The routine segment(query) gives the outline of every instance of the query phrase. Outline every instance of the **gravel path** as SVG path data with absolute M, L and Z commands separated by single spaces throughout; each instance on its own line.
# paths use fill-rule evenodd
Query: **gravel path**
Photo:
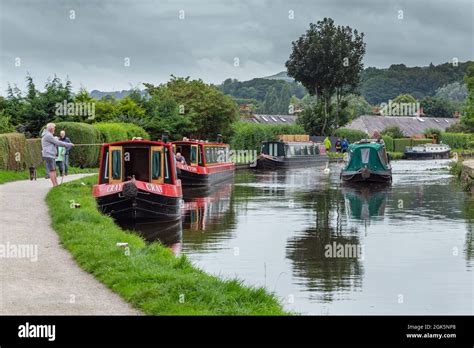
M 68 252 L 60 245 L 58 236 L 52 228 L 45 197 L 51 186 L 51 181 L 39 178 L 37 181 L 19 181 L 0 185 L 0 315 L 140 315 L 139 311 L 135 310 L 120 297 L 79 267 Z M 72 181 L 85 175 L 70 175 L 64 181 Z M 23 246 L 23 257 L 14 256 L 14 251 L 18 251 Z

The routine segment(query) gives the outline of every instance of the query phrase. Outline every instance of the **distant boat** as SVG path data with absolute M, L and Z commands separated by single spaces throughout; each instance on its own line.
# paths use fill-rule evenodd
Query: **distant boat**
M 281 140 L 277 141 L 268 141 L 262 142 L 260 155 L 257 157 L 256 166 L 259 169 L 283 169 L 295 167 L 303 167 L 324 164 L 327 162 L 327 157 L 320 154 L 320 148 L 321 144 L 310 141 L 286 141 Z
M 210 187 L 217 184 L 233 178 L 235 171 L 235 164 L 229 158 L 229 145 L 218 142 L 213 143 L 195 140 L 172 141 L 173 150 L 175 154 L 178 152 L 182 154 L 187 162 L 186 164 L 177 162 L 176 165 L 178 173 L 178 178 L 181 180 L 183 187 L 196 188 Z
M 172 152 L 171 145 L 160 141 L 133 140 L 103 144 L 99 173 L 99 183 L 93 186 L 93 194 L 101 211 L 117 219 L 131 219 L 135 220 L 148 219 L 154 219 L 162 221 L 173 221 L 181 218 L 180 208 L 182 197 L 181 183 L 176 174 L 174 159 Z
M 445 144 L 421 144 L 410 147 L 406 147 L 405 150 L 404 155 L 406 159 L 446 159 L 450 158 L 450 146 Z
M 384 142 L 373 139 L 365 139 L 358 142 L 351 144 L 348 149 L 348 154 L 347 163 L 341 172 L 341 179 L 345 182 L 379 182 L 386 183 L 392 181 L 392 171 L 388 156 L 386 151 Z

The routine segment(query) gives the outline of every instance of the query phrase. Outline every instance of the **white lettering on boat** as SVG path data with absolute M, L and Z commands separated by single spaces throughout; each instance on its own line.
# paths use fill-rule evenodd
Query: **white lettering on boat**
M 162 187 L 158 185 L 147 183 L 145 185 L 146 189 L 153 192 L 162 193 Z
M 193 172 L 197 172 L 197 168 L 196 167 L 192 167 L 187 165 L 181 165 L 180 167 L 181 169 Z
M 106 192 L 118 192 L 122 190 L 122 184 L 115 184 L 113 185 L 108 185 L 106 188 Z

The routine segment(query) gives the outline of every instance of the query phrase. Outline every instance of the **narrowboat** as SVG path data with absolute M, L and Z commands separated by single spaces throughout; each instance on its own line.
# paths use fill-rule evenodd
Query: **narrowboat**
M 443 144 L 421 144 L 410 147 L 406 147 L 404 153 L 404 157 L 407 159 L 450 159 L 450 149 L 449 145 Z
M 373 183 L 371 182 L 388 183 L 392 182 L 392 170 L 383 140 L 368 139 L 364 139 L 349 146 L 347 154 L 347 162 L 341 172 L 341 179 L 345 182 L 352 182 L 357 183 L 364 182 Z
M 171 145 L 160 141 L 135 140 L 110 143 L 102 145 L 98 184 L 93 186 L 93 194 L 101 211 L 117 219 L 132 219 L 136 220 L 151 219 L 161 221 L 171 221 L 181 219 L 180 208 L 182 197 L 181 183 L 176 174 L 175 163 Z
M 328 158 L 320 153 L 320 148 L 321 144 L 310 141 L 287 141 L 279 140 L 277 141 L 266 141 L 262 142 L 260 154 L 257 158 L 255 167 L 258 169 L 286 169 L 296 167 L 304 167 L 325 164 Z
M 176 162 L 177 174 L 182 183 L 183 187 L 198 188 L 208 187 L 233 178 L 235 171 L 235 164 L 230 159 L 229 145 L 218 142 L 213 143 L 196 140 L 173 141 L 172 144 L 174 154 L 180 153 L 184 158 L 186 163 Z

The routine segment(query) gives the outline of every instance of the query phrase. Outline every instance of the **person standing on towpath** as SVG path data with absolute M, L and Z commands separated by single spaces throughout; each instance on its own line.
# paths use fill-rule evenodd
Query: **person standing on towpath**
M 54 137 L 55 125 L 54 123 L 48 123 L 44 132 L 42 136 L 41 142 L 42 148 L 42 157 L 45 163 L 46 172 L 51 180 L 53 187 L 58 185 L 57 181 L 56 172 L 56 166 L 57 148 L 58 146 L 63 147 L 70 148 L 75 145 L 71 143 L 62 142 Z

